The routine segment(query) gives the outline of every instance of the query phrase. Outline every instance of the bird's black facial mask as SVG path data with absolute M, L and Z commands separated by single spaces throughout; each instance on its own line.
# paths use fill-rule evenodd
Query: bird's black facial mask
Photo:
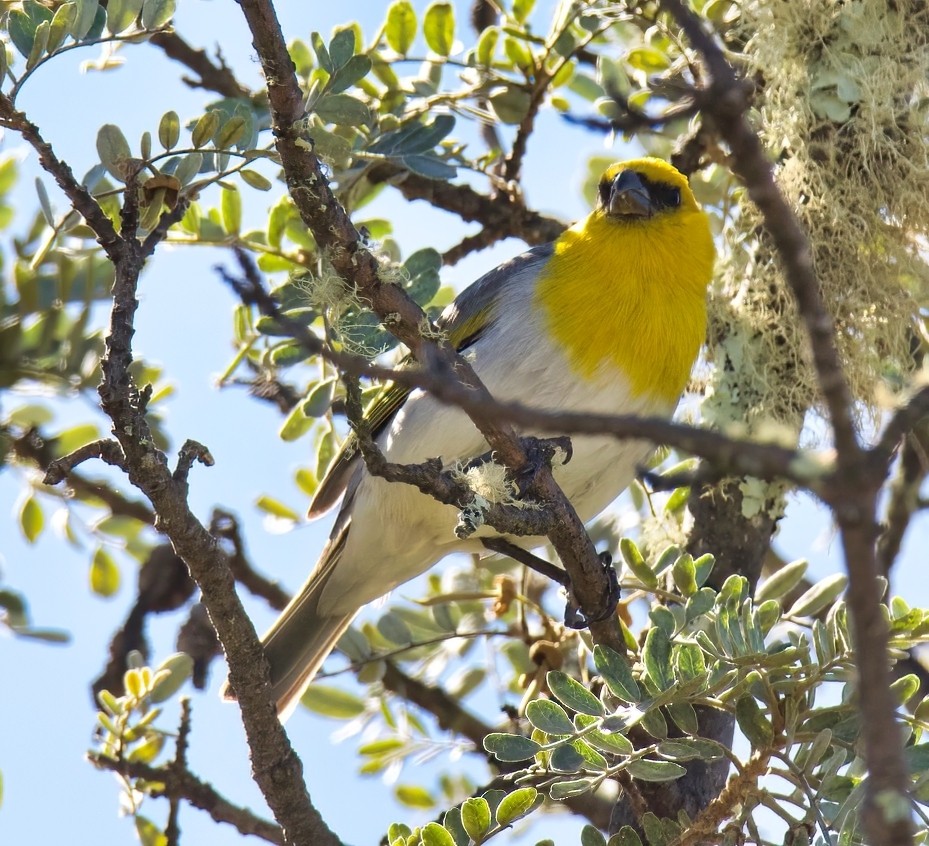
M 602 182 L 600 186 L 600 201 L 609 216 L 621 219 L 649 218 L 661 211 L 680 206 L 680 189 L 663 183 L 655 183 L 633 170 L 623 170 L 610 182 Z

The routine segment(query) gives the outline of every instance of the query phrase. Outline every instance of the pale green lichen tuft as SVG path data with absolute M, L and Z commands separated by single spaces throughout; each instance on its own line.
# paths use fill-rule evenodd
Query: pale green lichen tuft
M 914 314 L 929 290 L 929 272 L 923 254 L 929 227 L 929 134 L 925 131 L 929 73 L 929 8 L 915 0 L 872 0 L 763 3 L 757 0 L 743 4 L 748 71 L 765 80 L 755 124 L 777 165 L 777 180 L 810 237 L 815 270 L 828 307 L 835 319 L 840 351 L 859 416 L 872 417 L 879 408 L 882 384 L 909 374 L 914 366 L 910 345 Z M 802 323 L 771 244 L 758 237 L 762 217 L 747 202 L 727 231 L 719 289 L 712 309 L 710 335 L 716 342 L 711 354 L 717 371 L 704 412 L 709 422 L 776 420 L 798 429 L 804 413 L 821 402 Z

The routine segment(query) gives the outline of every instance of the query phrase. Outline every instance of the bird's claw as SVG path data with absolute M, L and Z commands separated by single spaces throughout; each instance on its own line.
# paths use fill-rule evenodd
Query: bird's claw
M 570 461 L 573 455 L 573 447 L 569 436 L 560 436 L 544 439 L 526 436 L 520 439 L 521 443 L 527 456 L 527 463 L 515 474 L 514 481 L 521 496 L 529 490 L 536 476 L 543 467 L 550 467 L 561 452 L 564 456 L 560 462 L 563 466 Z
M 569 588 L 563 623 L 569 628 L 577 630 L 588 628 L 593 624 L 605 621 L 613 617 L 621 595 L 621 591 L 617 573 L 612 563 L 612 556 L 607 550 L 599 554 L 600 562 L 606 572 L 609 582 L 605 607 L 594 616 L 588 617 L 580 607 Z

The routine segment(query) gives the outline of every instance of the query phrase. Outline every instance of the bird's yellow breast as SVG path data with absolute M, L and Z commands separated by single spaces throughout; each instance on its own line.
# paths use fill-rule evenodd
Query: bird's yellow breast
M 676 402 L 685 387 L 706 331 L 706 292 L 712 273 L 714 249 L 707 216 L 700 210 L 680 209 L 645 220 L 615 221 L 598 210 L 566 231 L 556 242 L 554 253 L 539 279 L 535 299 L 551 336 L 564 351 L 577 376 L 588 381 L 613 368 L 624 376 L 635 396 L 645 395 Z

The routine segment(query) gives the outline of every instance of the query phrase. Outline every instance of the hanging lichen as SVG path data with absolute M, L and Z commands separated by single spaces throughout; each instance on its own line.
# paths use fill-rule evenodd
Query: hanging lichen
M 746 71 L 759 81 L 756 124 L 776 166 L 778 182 L 809 234 L 817 276 L 837 326 L 840 351 L 859 411 L 866 416 L 876 408 L 881 385 L 892 384 L 914 365 L 910 344 L 914 315 L 929 290 L 929 272 L 921 252 L 929 227 L 929 141 L 926 118 L 929 71 L 929 7 L 914 0 L 758 2 L 743 5 Z M 819 401 L 816 379 L 807 355 L 803 327 L 771 246 L 762 235 L 760 214 L 747 203 L 730 228 L 711 328 L 718 373 L 705 412 L 713 421 L 774 419 L 797 424 L 805 411 Z

